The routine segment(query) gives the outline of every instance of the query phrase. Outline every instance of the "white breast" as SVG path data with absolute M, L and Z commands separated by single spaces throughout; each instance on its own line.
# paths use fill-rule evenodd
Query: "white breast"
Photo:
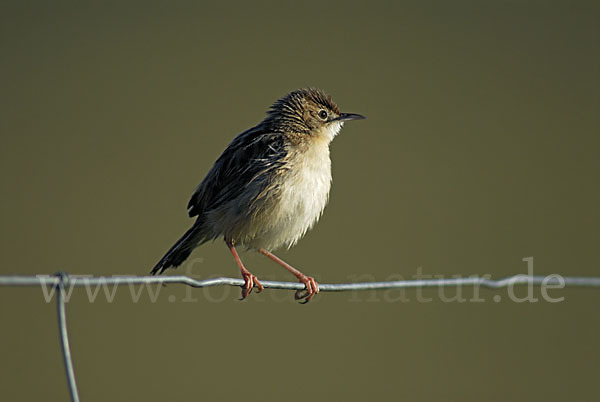
M 271 215 L 269 228 L 250 242 L 249 246 L 255 248 L 264 248 L 272 250 L 283 245 L 291 247 L 318 221 L 327 203 L 332 180 L 331 171 L 331 163 L 329 153 L 329 143 L 341 128 L 340 124 L 327 131 L 323 137 L 318 139 L 308 150 L 297 153 L 290 161 L 293 167 L 285 177 L 281 187 L 281 198 Z

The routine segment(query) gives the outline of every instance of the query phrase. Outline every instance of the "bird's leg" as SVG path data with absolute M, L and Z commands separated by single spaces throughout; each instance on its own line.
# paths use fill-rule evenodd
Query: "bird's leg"
M 251 292 L 256 284 L 258 289 L 256 293 L 260 293 L 264 288 L 256 276 L 254 275 L 246 269 L 242 262 L 232 241 L 227 241 L 226 239 L 226 243 L 234 257 L 241 271 L 241 274 L 245 282 L 242 288 L 242 296 L 240 300 L 244 300 Z
M 282 266 L 298 278 L 298 280 L 306 286 L 306 291 L 303 295 L 299 289 L 295 294 L 295 299 L 297 300 L 306 299 L 301 303 L 308 303 L 313 297 L 313 296 L 319 292 L 319 288 L 318 284 L 313 277 L 309 277 L 302 273 L 272 253 L 262 248 L 258 250 L 258 251 L 269 258 Z

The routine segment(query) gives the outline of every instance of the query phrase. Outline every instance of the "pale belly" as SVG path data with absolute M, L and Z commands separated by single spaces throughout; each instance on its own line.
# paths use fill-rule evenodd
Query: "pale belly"
M 294 161 L 295 166 L 282 182 L 281 193 L 278 201 L 260 223 L 261 229 L 255 231 L 256 235 L 251 238 L 244 239 L 245 246 L 256 249 L 261 248 L 272 250 L 282 246 L 291 247 L 318 221 L 327 203 L 331 184 L 331 165 L 328 145 L 314 149 L 309 155 L 305 154 Z

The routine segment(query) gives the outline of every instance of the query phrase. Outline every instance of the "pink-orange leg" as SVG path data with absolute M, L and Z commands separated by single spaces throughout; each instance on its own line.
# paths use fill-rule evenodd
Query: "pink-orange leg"
M 306 292 L 303 294 L 301 294 L 302 290 L 298 290 L 295 294 L 295 299 L 298 300 L 306 299 L 302 303 L 304 304 L 309 302 L 319 291 L 319 287 L 318 284 L 313 277 L 309 277 L 302 273 L 272 253 L 262 248 L 258 250 L 261 253 L 282 266 L 298 278 L 298 280 L 306 286 Z
M 233 243 L 233 242 L 225 240 L 226 243 L 234 257 L 238 266 L 241 270 L 241 274 L 245 282 L 242 288 L 242 296 L 240 300 L 244 300 L 252 291 L 256 284 L 257 289 L 257 293 L 259 293 L 263 290 L 263 286 L 255 275 L 254 275 L 246 269 L 241 260 Z

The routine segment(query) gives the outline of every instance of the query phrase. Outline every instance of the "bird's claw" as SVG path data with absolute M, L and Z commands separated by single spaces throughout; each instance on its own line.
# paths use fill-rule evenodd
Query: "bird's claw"
M 306 289 L 296 291 L 294 296 L 295 300 L 299 300 L 301 304 L 305 304 L 311 301 L 314 296 L 319 292 L 319 288 L 318 284 L 313 277 L 302 277 L 304 278 L 299 278 L 300 282 L 306 286 Z
M 242 272 L 242 276 L 245 282 L 242 286 L 242 297 L 238 300 L 243 301 L 252 291 L 255 285 L 257 288 L 257 293 L 260 293 L 264 288 L 260 282 L 257 277 L 249 272 Z

